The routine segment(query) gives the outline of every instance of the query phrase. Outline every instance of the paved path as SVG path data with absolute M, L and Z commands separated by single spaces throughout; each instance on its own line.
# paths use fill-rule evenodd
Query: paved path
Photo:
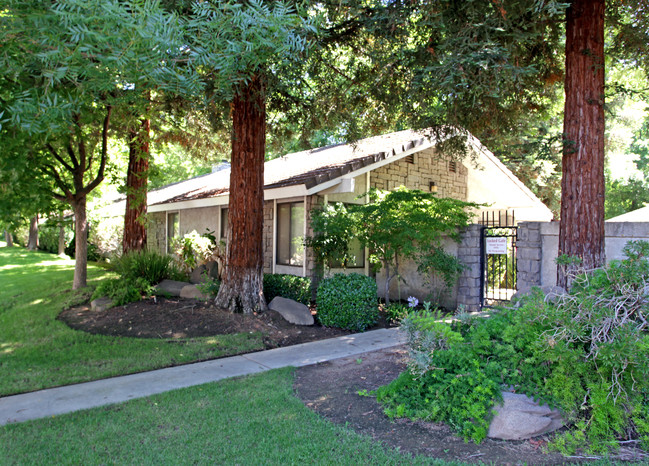
M 83 383 L 0 398 L 0 425 L 59 415 L 71 412 L 130 400 L 168 391 L 288 366 L 304 366 L 396 346 L 404 343 L 404 337 L 395 329 L 383 329 L 292 346 L 186 365 Z

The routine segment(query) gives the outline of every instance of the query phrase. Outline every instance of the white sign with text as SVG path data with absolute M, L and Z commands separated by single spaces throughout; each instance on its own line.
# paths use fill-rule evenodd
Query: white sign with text
M 507 249 L 508 237 L 486 237 L 486 254 L 507 254 Z

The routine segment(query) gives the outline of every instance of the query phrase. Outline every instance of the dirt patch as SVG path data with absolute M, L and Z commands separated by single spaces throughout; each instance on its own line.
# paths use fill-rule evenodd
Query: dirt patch
M 311 409 L 335 423 L 348 426 L 358 432 L 369 436 L 389 446 L 411 454 L 420 454 L 436 458 L 476 463 L 515 464 L 566 464 L 569 460 L 558 454 L 543 452 L 548 439 L 545 435 L 526 441 L 500 441 L 488 439 L 481 444 L 466 443 L 444 424 L 412 421 L 403 419 L 392 421 L 386 417 L 375 398 L 357 394 L 361 390 L 371 391 L 392 381 L 406 368 L 405 349 L 390 349 L 363 354 L 357 357 L 346 358 L 297 369 L 294 387 L 297 395 Z
M 320 326 L 297 326 L 286 321 L 275 311 L 269 311 L 256 315 L 233 314 L 217 308 L 210 302 L 179 298 L 163 298 L 157 297 L 112 308 L 101 312 L 91 311 L 89 304 L 64 310 L 58 318 L 72 328 L 95 334 L 144 338 L 174 339 L 240 333 L 259 332 L 263 334 L 266 348 L 274 348 L 351 334 L 348 331 Z

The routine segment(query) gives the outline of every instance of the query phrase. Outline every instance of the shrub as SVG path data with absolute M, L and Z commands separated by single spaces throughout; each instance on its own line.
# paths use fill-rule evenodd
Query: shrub
M 491 414 L 491 407 L 502 389 L 513 389 L 560 408 L 570 427 L 568 432 L 558 436 L 552 445 L 564 453 L 573 454 L 578 447 L 594 453 L 604 453 L 617 446 L 619 440 L 637 440 L 644 449 L 649 447 L 649 354 L 649 263 L 646 257 L 649 252 L 649 243 L 629 242 L 625 250 L 628 259 L 613 262 L 606 267 L 574 278 L 572 292 L 552 301 L 546 299 L 539 288 L 523 298 L 519 309 L 499 309 L 488 318 L 474 318 L 449 324 L 438 321 L 436 315 L 410 314 L 403 322 L 403 329 L 407 332 L 410 357 L 409 369 L 391 384 L 378 390 L 377 396 L 390 416 L 402 416 L 447 422 L 468 439 L 479 441 L 484 437 Z
M 126 281 L 131 281 L 142 278 L 152 285 L 154 285 L 165 279 L 171 279 L 182 280 L 186 278 L 176 266 L 172 257 L 167 255 L 163 255 L 155 251 L 143 250 L 145 251 L 133 251 L 125 254 L 115 259 L 113 263 L 113 269 Z
M 317 291 L 317 316 L 322 325 L 356 331 L 362 331 L 376 324 L 378 320 L 378 306 L 376 282 L 370 277 L 354 273 L 348 275 L 340 273 L 321 281 Z
M 174 252 L 178 255 L 180 266 L 188 273 L 195 268 L 209 261 L 220 258 L 224 251 L 224 244 L 218 242 L 212 232 L 207 231 L 206 233 L 199 235 L 195 230 L 179 238 L 175 239 L 173 245 Z
M 301 277 L 285 274 L 264 274 L 263 281 L 263 290 L 265 298 L 269 303 L 274 297 L 278 296 L 294 300 L 306 305 L 310 304 L 310 290 L 311 282 L 309 278 Z
M 390 322 L 396 324 L 400 322 L 407 316 L 410 309 L 408 306 L 400 302 L 392 302 L 384 308 L 386 315 Z
M 208 295 L 212 297 L 216 297 L 220 288 L 220 284 L 221 284 L 220 280 L 207 276 L 207 272 L 203 274 L 203 279 L 201 283 L 196 285 L 198 289 L 202 294 Z
M 139 301 L 143 295 L 149 295 L 153 292 L 151 285 L 143 278 L 138 278 L 134 280 L 126 280 L 122 278 L 117 278 L 102 281 L 93 294 L 92 299 L 105 296 L 111 299 L 113 305 L 118 306 L 132 302 Z

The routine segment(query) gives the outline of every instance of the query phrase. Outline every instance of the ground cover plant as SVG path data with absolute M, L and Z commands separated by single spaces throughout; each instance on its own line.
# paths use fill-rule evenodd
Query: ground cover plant
M 402 323 L 409 337 L 410 367 L 392 383 L 378 390 L 377 397 L 385 406 L 387 415 L 447 422 L 466 438 L 480 443 L 486 435 L 494 404 L 500 397 L 501 390 L 511 390 L 528 395 L 562 409 L 569 427 L 568 431 L 556 437 L 552 446 L 565 454 L 574 454 L 579 448 L 590 454 L 606 454 L 618 448 L 621 442 L 638 444 L 643 450 L 649 450 L 649 335 L 649 242 L 629 242 L 625 248 L 626 260 L 613 262 L 606 267 L 575 277 L 570 294 L 545 297 L 539 288 L 520 301 L 520 308 L 499 309 L 488 318 L 461 319 L 449 324 L 440 322 L 437 315 L 428 313 L 410 314 Z
M 263 279 L 263 290 L 266 301 L 270 303 L 274 297 L 278 296 L 295 300 L 309 306 L 311 295 L 310 289 L 311 285 L 311 280 L 307 277 L 299 277 L 294 275 L 282 274 L 264 274 Z
M 4 464 L 129 464 L 133 462 L 147 464 L 362 464 L 453 464 L 423 457 L 412 458 L 385 448 L 370 438 L 358 435 L 350 429 L 332 424 L 311 411 L 294 395 L 292 369 L 289 368 L 170 392 L 126 403 L 19 424 L 0 427 L 0 462 Z
M 62 309 L 89 300 L 92 290 L 70 291 L 75 261 L 45 253 L 5 247 L 0 249 L 0 358 L 0 395 L 6 395 L 66 384 L 91 380 L 263 349 L 262 334 L 254 333 L 168 340 L 162 339 L 142 339 L 95 335 L 73 330 L 56 318 Z M 89 272 L 89 284 L 94 285 L 113 276 L 110 272 L 90 263 Z

